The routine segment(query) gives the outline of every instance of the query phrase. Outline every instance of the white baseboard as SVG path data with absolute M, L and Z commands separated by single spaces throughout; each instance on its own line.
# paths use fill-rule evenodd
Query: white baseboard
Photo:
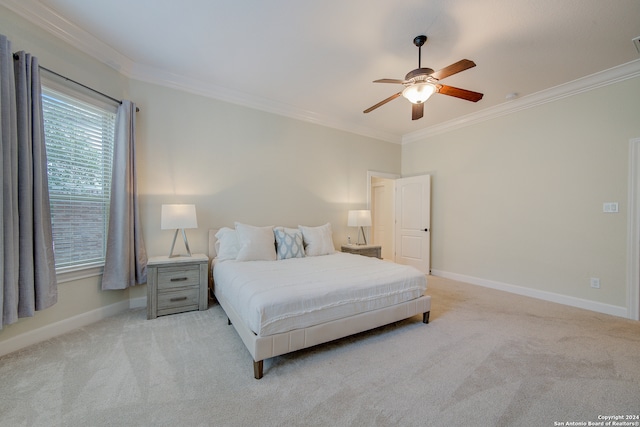
M 627 318 L 628 314 L 627 308 L 583 299 L 530 288 L 484 279 L 433 269 L 431 271 L 432 275 L 471 284 L 508 292 L 534 298 L 579 308 L 585 309 L 610 315 Z
M 128 310 L 146 307 L 147 300 L 145 296 L 123 301 L 47 325 L 3 341 L 0 350 L 0 357 L 26 347 L 52 338 Z M 436 276 L 530 297 L 625 318 L 629 317 L 627 307 L 622 307 L 534 289 L 455 273 L 432 269 L 431 274 Z
M 137 308 L 146 306 L 146 298 L 137 298 L 133 300 L 126 300 L 71 317 L 13 337 L 1 342 L 0 351 L 0 357 L 19 350 L 28 346 L 44 341 L 85 326 L 133 308 Z
M 129 307 L 130 309 L 134 309 L 146 307 L 147 303 L 147 297 L 137 297 L 139 298 L 130 299 L 129 302 Z

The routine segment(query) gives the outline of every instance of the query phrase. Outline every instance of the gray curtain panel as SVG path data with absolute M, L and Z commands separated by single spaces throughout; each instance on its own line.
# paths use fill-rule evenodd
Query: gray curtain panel
M 146 266 L 147 262 L 147 256 L 142 233 L 139 211 L 135 164 L 135 103 L 124 99 L 117 112 L 111 194 L 106 256 L 102 285 L 102 290 L 111 290 L 122 289 L 146 282 L 147 278 Z
M 2 313 L 0 327 L 16 322 L 21 317 L 33 316 L 36 311 L 49 307 L 57 302 L 57 286 L 51 224 L 40 78 L 37 58 L 23 52 L 12 54 L 10 41 L 0 34 L 0 103 L 1 119 L 0 124 L 2 176 L 3 180 L 1 199 L 2 231 L 0 235 L 0 274 L 3 278 L 0 309 Z

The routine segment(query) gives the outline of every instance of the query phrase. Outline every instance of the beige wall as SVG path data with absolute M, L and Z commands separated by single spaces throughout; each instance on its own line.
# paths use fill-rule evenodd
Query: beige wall
M 640 135 L 640 78 L 635 78 L 412 143 L 402 146 L 402 175 L 432 173 L 432 269 L 477 279 L 522 287 L 626 308 L 627 182 L 629 140 Z M 606 214 L 602 212 L 604 202 L 619 202 L 620 214 Z M 601 289 L 590 288 L 590 277 L 600 277 Z
M 144 83 L 133 80 L 130 87 L 131 97 L 140 105 L 141 111 L 137 114 L 138 136 L 139 182 L 145 238 L 150 255 L 161 255 L 168 252 L 173 232 L 160 230 L 160 206 L 164 203 L 195 203 L 197 211 L 199 229 L 186 231 L 193 251 L 206 252 L 207 229 L 232 225 L 236 221 L 259 225 L 320 225 L 331 221 L 334 231 L 334 241 L 336 245 L 346 242 L 348 210 L 366 208 L 367 171 L 371 169 L 399 173 L 401 145 L 389 143 L 238 106 L 191 94 Z
M 319 225 L 332 222 L 336 247 L 347 240 L 347 210 L 366 208 L 367 170 L 395 173 L 400 171 L 401 146 L 226 103 L 196 95 L 124 78 L 118 73 L 59 41 L 0 6 L 0 31 L 12 40 L 14 50 L 27 50 L 38 57 L 42 65 L 117 98 L 125 95 L 138 104 L 141 110 L 137 115 L 137 148 L 138 178 L 144 237 L 149 255 L 162 255 L 168 252 L 173 232 L 160 230 L 160 205 L 164 203 L 196 203 L 199 228 L 187 231 L 192 252 L 207 252 L 207 228 L 233 225 L 234 220 L 259 225 Z M 120 302 L 146 297 L 146 286 L 138 286 L 126 291 L 101 292 L 99 276 L 60 284 L 59 303 L 0 331 L 0 343 L 27 335 L 56 322 L 73 323 L 75 318 L 94 318 L 87 314 Z
M 192 203 L 196 205 L 199 229 L 186 230 L 192 252 L 207 252 L 207 229 L 231 226 L 236 221 L 257 225 L 320 225 L 331 221 L 336 248 L 347 240 L 347 210 L 367 208 L 367 171 L 371 169 L 399 174 L 401 146 L 226 103 L 187 93 L 132 80 L 129 93 L 142 109 L 137 115 L 138 143 L 138 175 L 144 237 L 149 256 L 168 254 L 173 231 L 160 230 L 160 208 L 163 203 Z M 144 288 L 131 289 L 132 298 L 143 296 Z M 183 252 L 183 244 L 178 240 L 176 248 Z

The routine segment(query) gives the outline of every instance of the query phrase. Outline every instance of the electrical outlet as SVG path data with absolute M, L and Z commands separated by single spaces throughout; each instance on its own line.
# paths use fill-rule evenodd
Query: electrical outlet
M 603 212 L 606 213 L 618 213 L 618 203 L 616 202 L 606 202 L 604 203 L 603 204 Z
M 598 278 L 593 278 L 593 276 L 590 280 L 590 284 L 592 288 L 600 289 L 600 279 Z

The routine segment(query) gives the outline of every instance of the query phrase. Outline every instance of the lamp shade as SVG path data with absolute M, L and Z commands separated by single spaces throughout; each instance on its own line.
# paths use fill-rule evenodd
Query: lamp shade
M 371 226 L 372 224 L 371 214 L 370 210 L 350 210 L 348 213 L 348 226 L 359 227 L 367 226 Z
M 197 221 L 195 205 L 191 204 L 163 204 L 161 207 L 161 229 L 178 229 L 197 228 Z
M 414 104 L 419 104 L 425 102 L 435 91 L 435 86 L 429 83 L 417 83 L 407 87 L 403 90 L 402 95 L 407 99 Z

